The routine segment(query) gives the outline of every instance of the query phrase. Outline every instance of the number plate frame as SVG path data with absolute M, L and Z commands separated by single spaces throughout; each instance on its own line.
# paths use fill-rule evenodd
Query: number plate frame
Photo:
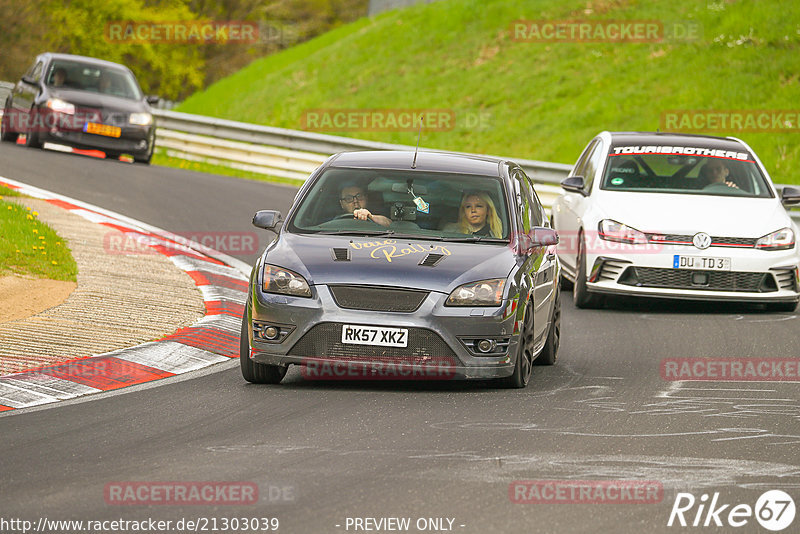
M 380 326 L 358 325 L 344 324 L 342 327 L 341 342 L 344 344 L 354 344 L 389 347 L 407 348 L 408 344 L 408 328 L 401 328 Z

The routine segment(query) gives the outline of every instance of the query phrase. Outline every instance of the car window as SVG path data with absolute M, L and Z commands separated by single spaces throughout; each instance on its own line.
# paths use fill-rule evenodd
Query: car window
M 507 197 L 503 181 L 498 177 L 470 175 L 443 172 L 431 173 L 412 171 L 342 168 L 330 167 L 323 172 L 300 200 L 287 225 L 288 231 L 306 233 L 363 233 L 390 232 L 422 238 L 442 240 L 461 240 L 480 236 L 482 242 L 497 239 L 507 240 L 509 233 L 509 221 Z M 355 220 L 352 214 L 355 209 L 367 209 L 374 216 L 382 216 L 385 226 L 371 221 Z M 467 214 L 467 208 L 476 212 Z
M 526 198 L 525 211 L 527 214 L 527 226 L 526 231 L 535 226 L 543 226 L 544 221 L 544 217 L 541 205 L 535 192 L 532 184 L 528 176 L 523 171 L 519 170 L 516 174 Z
M 589 194 L 591 194 L 592 186 L 598 169 L 602 163 L 605 156 L 602 142 L 598 141 L 592 149 L 591 153 L 587 156 L 586 164 L 583 169 L 584 183 L 585 183 L 584 190 Z
M 46 81 L 48 86 L 80 90 L 114 96 L 122 98 L 139 100 L 143 97 L 136 81 L 130 72 L 124 69 L 65 60 L 58 60 L 53 62 L 48 70 Z
M 43 68 L 43 61 L 39 61 L 33 64 L 27 75 L 35 81 L 39 81 L 41 77 Z
M 600 141 L 596 139 L 590 142 L 590 143 L 584 150 L 575 166 L 571 175 L 574 176 L 584 176 L 585 178 L 584 170 L 587 162 L 594 149 Z
M 761 173 L 752 156 L 748 153 L 697 148 L 689 148 L 692 154 L 670 153 L 632 153 L 625 147 L 614 147 L 609 155 L 607 168 L 600 187 L 609 190 L 672 193 L 771 198 L 773 194 L 765 176 Z M 683 151 L 686 147 L 661 147 L 670 149 L 677 148 Z M 656 149 L 660 147 L 644 147 Z

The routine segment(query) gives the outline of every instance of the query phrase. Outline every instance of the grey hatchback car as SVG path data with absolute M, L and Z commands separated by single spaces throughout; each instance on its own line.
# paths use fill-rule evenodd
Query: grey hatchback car
M 331 157 L 311 175 L 297 195 L 283 225 L 279 211 L 267 210 L 257 212 L 252 224 L 278 233 L 253 267 L 242 324 L 240 364 L 244 379 L 256 383 L 279 383 L 290 365 L 299 365 L 305 379 L 496 379 L 501 386 L 521 388 L 528 384 L 533 364 L 554 364 L 557 358 L 560 334 L 560 266 L 554 250 L 559 238 L 550 225 L 529 178 L 518 164 L 499 159 L 435 152 L 378 151 L 341 153 Z

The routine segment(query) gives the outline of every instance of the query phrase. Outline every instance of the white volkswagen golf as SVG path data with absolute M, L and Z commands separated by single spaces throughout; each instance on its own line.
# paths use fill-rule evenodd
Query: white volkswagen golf
M 800 298 L 800 253 L 796 241 L 799 230 L 784 207 L 800 203 L 800 189 L 786 186 L 779 195 L 762 163 L 746 143 L 738 139 L 664 133 L 602 132 L 588 144 L 562 186 L 565 191 L 553 204 L 552 221 L 562 240 L 557 249 L 565 278 L 573 284 L 574 303 L 581 308 L 597 306 L 604 295 L 632 295 L 699 300 L 728 300 L 766 303 L 768 310 L 794 311 Z

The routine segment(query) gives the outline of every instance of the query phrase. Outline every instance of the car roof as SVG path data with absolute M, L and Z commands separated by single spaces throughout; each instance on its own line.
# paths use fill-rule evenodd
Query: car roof
M 741 151 L 748 148 L 744 143 L 737 139 L 730 137 L 726 138 L 706 135 L 677 133 L 671 132 L 605 132 L 611 137 L 611 146 L 686 146 Z
M 130 70 L 128 68 L 121 64 L 92 57 L 52 52 L 47 52 L 40 55 L 40 57 L 47 59 L 54 60 L 58 59 L 59 60 L 78 61 L 98 66 L 121 68 L 126 70 Z
M 493 176 L 501 176 L 500 167 L 504 165 L 512 165 L 512 163 L 501 159 L 456 153 L 431 151 L 418 151 L 415 167 L 411 168 L 414 157 L 414 151 L 371 151 L 343 152 L 336 155 L 330 162 L 330 166 L 337 167 L 366 168 L 370 169 L 405 170 L 413 172 L 446 172 Z

